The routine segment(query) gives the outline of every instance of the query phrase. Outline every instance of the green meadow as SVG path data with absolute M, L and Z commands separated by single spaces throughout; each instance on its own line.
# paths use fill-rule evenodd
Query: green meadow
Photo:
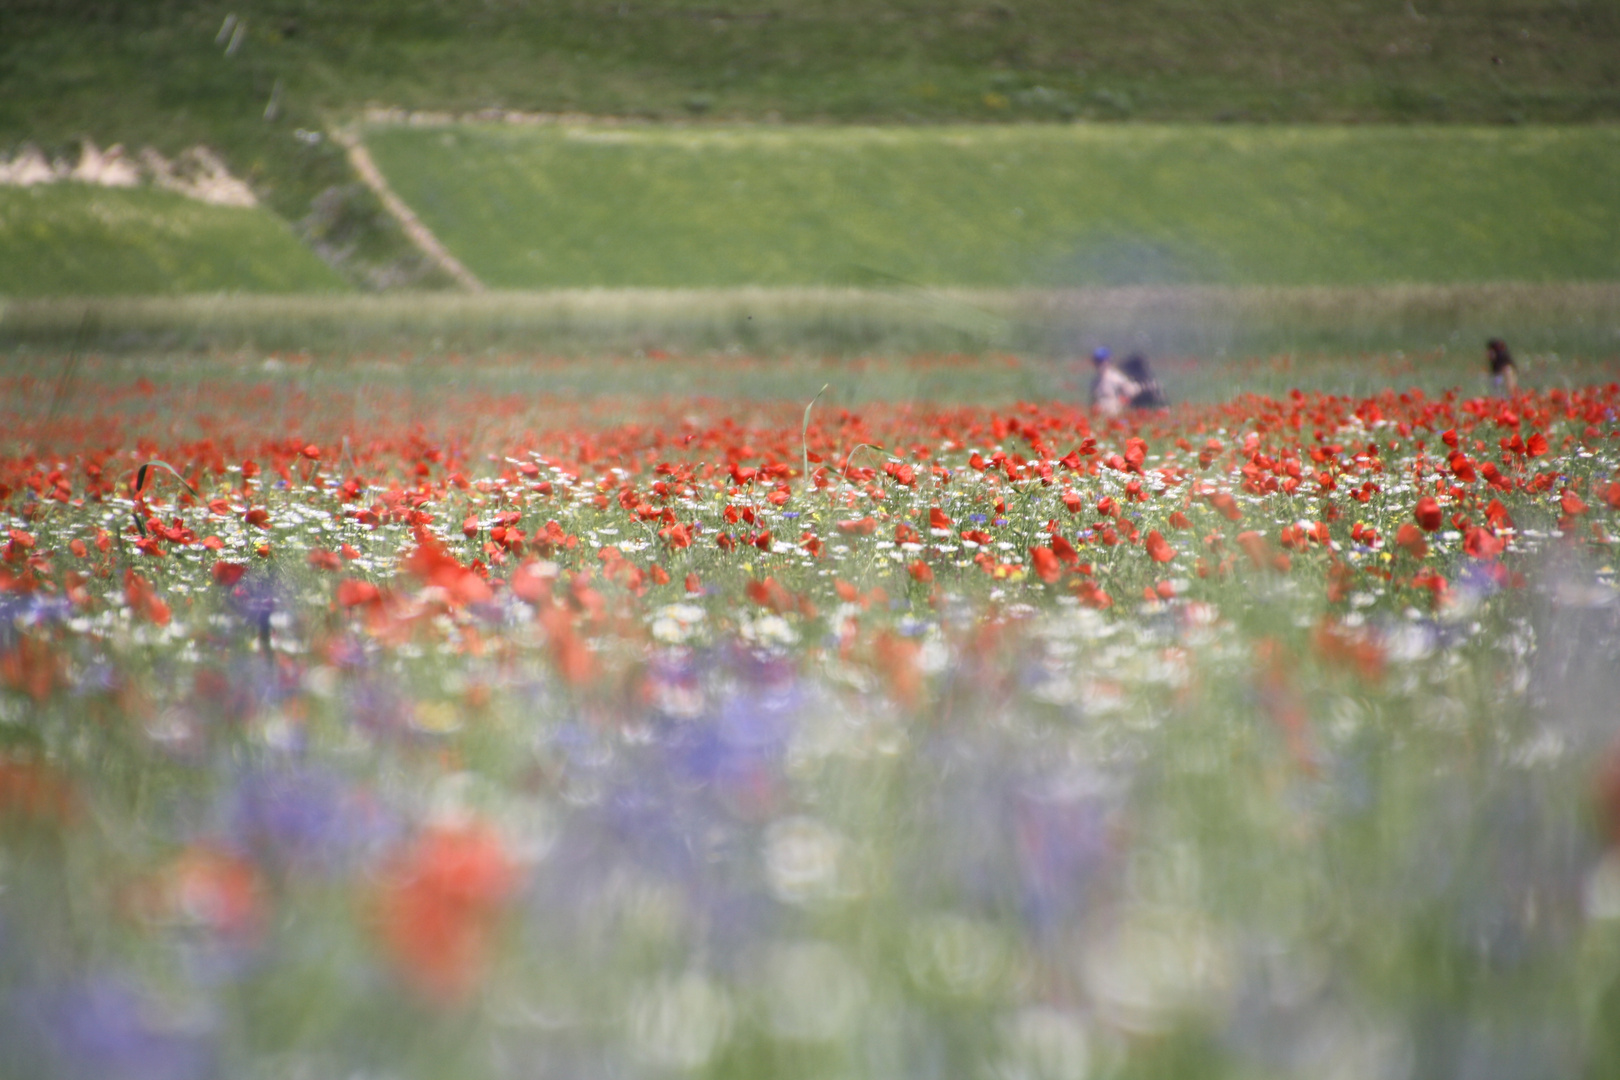
M 147 189 L 108 189 L 74 183 L 24 189 L 0 187 L 0 297 L 131 294 L 172 294 L 221 291 L 322 292 L 345 289 L 347 285 L 268 210 L 209 206 L 170 192 Z
M 1452 387 L 1484 392 L 1483 342 L 1500 335 L 1512 342 L 1524 386 L 1545 389 L 1609 381 L 1620 369 L 1620 284 L 1566 284 L 1311 288 L 1176 286 L 1058 290 L 764 288 L 563 290 L 517 292 L 58 298 L 0 302 L 0 363 L 51 383 L 65 355 L 139 365 L 154 376 L 204 380 L 210 371 L 259 371 L 293 379 L 313 396 L 397 379 L 419 390 L 425 416 L 434 410 L 435 382 L 452 370 L 457 386 L 566 398 L 622 393 L 809 401 L 824 384 L 823 405 L 910 399 L 944 402 L 1083 400 L 1091 366 L 1080 358 L 1096 343 L 1146 351 L 1177 401 L 1223 401 L 1244 390 L 1284 397 L 1295 386 L 1363 396 L 1394 386 L 1439 394 Z
M 1350 286 L 1370 284 L 1594 281 L 1620 279 L 1620 130 L 1605 128 L 1302 127 L 1065 125 L 891 127 L 446 124 L 372 127 L 366 140 L 394 188 L 472 271 L 497 288 L 771 286 L 1076 286 L 1195 283 Z
M 251 0 L 3 0 L 0 4 L 0 154 L 32 142 L 50 156 L 76 157 L 80 140 L 153 147 L 170 157 L 199 142 L 214 148 L 282 221 L 322 243 L 346 280 L 361 288 L 442 286 L 350 170 L 334 142 L 310 138 L 375 106 L 466 115 L 488 110 L 715 123 L 918 124 L 1144 123 L 1528 125 L 1613 124 L 1620 115 L 1620 5 L 1611 0 L 771 0 L 641 0 Z M 981 281 L 1010 280 L 992 250 Z M 1017 281 L 1033 272 L 1016 258 Z

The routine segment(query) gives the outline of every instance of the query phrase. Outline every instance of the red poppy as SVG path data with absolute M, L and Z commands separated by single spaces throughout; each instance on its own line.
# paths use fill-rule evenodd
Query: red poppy
M 385 876 L 377 906 L 379 935 L 389 956 L 408 983 L 430 1000 L 445 1005 L 465 1000 L 476 988 L 488 963 L 491 938 L 499 911 L 516 883 L 515 870 L 496 834 L 482 825 L 432 827 L 416 839 Z
M 1069 541 L 1060 534 L 1053 534 L 1050 541 L 1051 550 L 1061 562 L 1072 567 L 1078 563 L 1078 553 Z
M 0 820 L 16 817 L 38 822 L 68 822 L 77 816 L 80 802 L 69 778 L 50 765 L 26 758 L 9 758 L 0 754 Z
M 167 896 L 173 915 L 190 922 L 202 924 L 212 931 L 229 936 L 253 938 L 262 930 L 266 916 L 266 894 L 260 874 L 254 865 L 238 855 L 204 845 L 198 845 L 187 849 L 170 864 L 164 876 Z
M 1611 850 L 1620 849 L 1620 738 L 1608 745 L 1598 764 L 1593 784 L 1600 826 L 1605 834 L 1605 839 Z
M 1471 557 L 1482 560 L 1496 558 L 1505 548 L 1505 541 L 1498 537 L 1489 530 L 1482 527 L 1474 527 L 1469 529 L 1464 538 L 1464 551 Z
M 132 570 L 126 570 L 124 580 L 126 600 L 131 609 L 156 626 L 166 626 L 170 622 L 171 614 L 170 607 L 156 595 L 151 583 Z
M 401 561 L 402 568 L 426 584 L 441 589 L 449 602 L 456 605 L 487 602 L 493 595 L 487 583 L 477 574 L 450 555 L 431 533 L 421 532 L 418 536 L 418 546 Z
M 750 580 L 745 587 L 745 594 L 755 603 L 779 613 L 789 610 L 794 606 L 791 593 L 773 577 L 768 576 L 763 579 Z
M 346 579 L 338 584 L 335 595 L 338 605 L 349 608 L 375 603 L 380 600 L 381 594 L 377 586 L 369 582 Z
M 1416 558 L 1424 558 L 1428 550 L 1423 531 L 1417 526 L 1411 523 L 1404 523 L 1397 529 L 1396 540 L 1396 545 Z
M 1153 561 L 1161 563 L 1169 561 L 1175 557 L 1176 552 L 1168 543 L 1158 530 L 1151 530 L 1144 541 L 1144 548 Z
M 1030 549 L 1031 562 L 1035 573 L 1044 581 L 1050 583 L 1056 582 L 1061 576 L 1063 566 L 1052 549 L 1044 546 L 1035 546 Z
M 1262 568 L 1270 562 L 1272 554 L 1263 536 L 1257 531 L 1249 530 L 1240 533 L 1235 537 L 1235 541 L 1244 551 L 1253 566 L 1257 568 Z

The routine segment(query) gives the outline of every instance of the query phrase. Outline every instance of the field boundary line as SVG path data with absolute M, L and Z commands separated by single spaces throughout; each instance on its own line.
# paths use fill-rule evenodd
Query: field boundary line
M 404 291 L 369 294 L 287 293 L 0 297 L 0 310 L 9 321 L 74 322 L 91 308 L 105 319 L 139 322 L 206 317 L 285 318 L 376 315 L 408 321 L 536 315 L 679 316 L 691 318 L 715 315 L 819 316 L 829 313 L 929 316 L 936 306 L 970 305 L 988 318 L 1152 312 L 1170 305 L 1179 310 L 1337 322 L 1405 317 L 1469 318 L 1534 313 L 1551 320 L 1585 316 L 1620 317 L 1620 281 L 1523 282 L 1504 281 L 1437 285 L 1318 286 L 1256 285 L 1174 285 L 1019 288 L 940 287 L 896 289 L 825 286 L 670 288 L 644 287 L 511 290 L 479 287 L 480 295 Z
M 445 272 L 470 292 L 481 293 L 486 291 L 485 285 L 452 254 L 404 201 L 393 191 L 358 137 L 346 132 L 336 131 L 332 136 L 345 148 L 350 164 L 365 185 L 377 195 L 390 215 L 398 222 L 411 242 Z

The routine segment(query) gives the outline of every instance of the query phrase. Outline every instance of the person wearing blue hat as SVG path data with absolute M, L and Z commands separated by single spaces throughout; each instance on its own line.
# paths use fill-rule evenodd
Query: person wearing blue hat
M 1100 414 L 1106 416 L 1117 416 L 1125 410 L 1138 389 L 1130 379 L 1113 365 L 1111 351 L 1106 347 L 1098 347 L 1093 353 L 1094 374 L 1090 389 L 1091 406 Z

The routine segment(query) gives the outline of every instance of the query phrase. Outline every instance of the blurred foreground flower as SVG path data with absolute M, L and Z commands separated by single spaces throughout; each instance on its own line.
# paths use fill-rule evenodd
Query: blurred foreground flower
M 0 1067 L 7 1076 L 80 1080 L 197 1080 L 220 1075 L 218 1048 L 201 1018 L 166 1013 L 141 998 L 123 980 L 103 975 L 76 982 L 20 992 L 0 1009 Z
M 489 944 L 500 909 L 516 884 L 514 868 L 494 831 L 475 823 L 466 825 L 431 827 L 424 831 L 386 875 L 378 903 L 378 931 L 390 959 L 413 988 L 438 1004 L 453 1005 L 473 995 L 486 968 Z

